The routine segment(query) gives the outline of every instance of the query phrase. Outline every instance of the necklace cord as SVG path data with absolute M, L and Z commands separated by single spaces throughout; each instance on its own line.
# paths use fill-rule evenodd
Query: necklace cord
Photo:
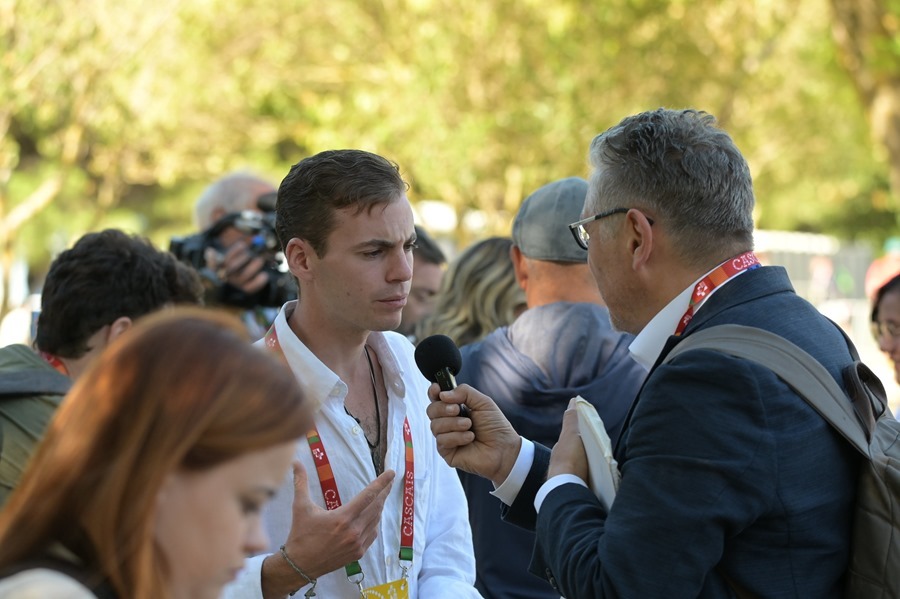
M 380 449 L 381 443 L 382 431 L 380 409 L 377 391 L 377 387 L 373 365 L 367 344 L 364 347 L 365 354 L 369 368 L 373 397 L 375 406 L 376 424 L 376 439 L 375 443 L 370 442 L 364 428 L 363 435 L 370 450 L 373 465 L 377 474 L 380 474 L 383 470 L 381 463 Z M 355 416 L 344 405 L 344 411 L 362 427 L 360 419 Z
M 374 445 L 368 441 L 368 436 L 366 440 L 372 450 L 376 449 L 380 445 L 381 439 L 381 425 L 380 408 L 377 393 L 377 388 L 373 364 L 369 353 L 368 346 L 364 346 L 364 350 L 368 365 L 370 374 L 373 397 L 375 406 L 376 418 L 376 442 Z

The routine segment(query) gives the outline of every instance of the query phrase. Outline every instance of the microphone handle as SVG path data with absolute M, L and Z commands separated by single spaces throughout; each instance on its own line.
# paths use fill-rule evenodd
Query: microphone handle
M 456 388 L 457 384 L 454 376 L 448 367 L 446 367 L 435 373 L 435 378 L 439 385 L 442 391 L 450 391 Z M 468 408 L 463 404 L 459 404 L 461 417 L 469 418 L 470 416 Z

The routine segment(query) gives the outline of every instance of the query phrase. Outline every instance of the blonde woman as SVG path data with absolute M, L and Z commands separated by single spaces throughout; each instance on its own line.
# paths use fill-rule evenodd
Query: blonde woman
M 459 347 L 479 340 L 498 327 L 510 324 L 526 308 L 524 293 L 517 283 L 510 255 L 512 240 L 507 237 L 491 237 L 478 242 L 465 249 L 456 259 L 451 262 L 443 279 L 434 313 L 419 323 L 416 338 L 420 340 L 432 334 L 448 335 Z

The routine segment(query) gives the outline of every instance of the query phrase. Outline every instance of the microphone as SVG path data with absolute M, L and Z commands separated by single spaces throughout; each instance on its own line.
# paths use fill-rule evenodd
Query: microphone
M 442 391 L 449 391 L 456 388 L 455 375 L 459 373 L 462 365 L 462 359 L 459 350 L 451 338 L 445 335 L 436 334 L 423 339 L 417 346 L 415 350 L 415 361 L 420 371 L 429 381 L 438 383 Z M 469 417 L 468 408 L 460 403 L 460 416 Z

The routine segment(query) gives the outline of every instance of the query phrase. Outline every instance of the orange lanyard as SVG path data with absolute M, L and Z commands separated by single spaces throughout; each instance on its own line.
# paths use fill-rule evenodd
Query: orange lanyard
M 680 320 L 674 334 L 679 337 L 691 321 L 700 303 L 715 289 L 739 273 L 757 268 L 761 266 L 760 262 L 752 251 L 748 251 L 724 262 L 697 283 L 693 290 L 688 308 Z
M 39 354 L 41 358 L 42 358 L 57 371 L 64 375 L 69 376 L 68 370 L 64 363 L 56 356 L 46 352 L 40 350 Z

